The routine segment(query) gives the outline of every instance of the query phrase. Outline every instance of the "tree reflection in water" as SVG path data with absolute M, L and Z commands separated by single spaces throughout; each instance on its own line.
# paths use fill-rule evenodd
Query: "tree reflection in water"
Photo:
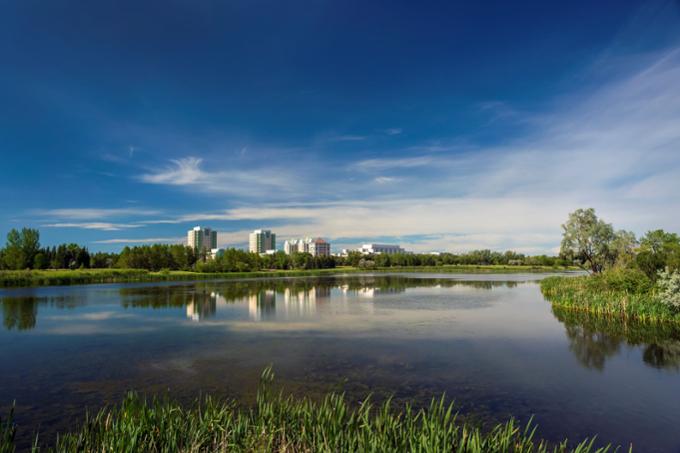
M 457 280 L 449 278 L 426 278 L 398 275 L 364 275 L 356 276 L 315 277 L 300 279 L 285 279 L 195 282 L 191 283 L 153 286 L 122 286 L 116 290 L 123 308 L 150 308 L 157 309 L 186 307 L 186 317 L 198 322 L 216 316 L 218 305 L 248 301 L 252 319 L 265 320 L 274 316 L 275 308 L 280 304 L 283 315 L 292 316 L 312 311 L 316 303 L 329 297 L 333 288 L 345 293 L 352 293 L 365 298 L 403 292 L 410 288 L 442 287 L 446 288 L 462 286 L 483 290 L 490 290 L 501 287 L 510 288 L 516 287 L 521 281 Z M 47 296 L 0 296 L 4 329 L 30 330 L 36 326 L 39 306 L 48 304 L 57 308 L 70 308 L 87 305 L 89 298 L 97 298 L 101 293 L 94 292 L 89 294 Z
M 569 341 L 569 348 L 580 363 L 590 369 L 603 370 L 607 360 L 617 355 L 623 345 L 642 347 L 642 359 L 645 364 L 658 369 L 680 370 L 680 327 L 665 323 L 646 323 L 625 321 L 619 318 L 602 317 L 582 312 L 578 312 L 557 307 L 553 307 L 553 313 L 558 320 L 565 325 L 565 332 Z
M 2 299 L 3 319 L 3 325 L 8 330 L 18 329 L 19 330 L 28 330 L 34 328 L 36 324 L 37 312 L 37 299 L 34 297 L 6 297 Z
M 43 297 L 45 296 L 29 296 L 1 297 L 0 304 L 3 314 L 3 326 L 8 330 L 29 330 L 34 328 L 37 322 L 39 305 L 48 305 L 63 309 L 73 308 L 80 305 L 84 305 L 85 301 L 79 301 L 74 297 L 61 295 L 57 296 Z

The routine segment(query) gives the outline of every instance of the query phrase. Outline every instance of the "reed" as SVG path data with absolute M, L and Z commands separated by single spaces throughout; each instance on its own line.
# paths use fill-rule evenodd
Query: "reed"
M 551 302 L 553 306 L 574 311 L 584 312 L 601 317 L 640 321 L 648 323 L 680 323 L 680 313 L 659 301 L 654 285 L 647 281 L 635 282 L 635 280 L 617 279 L 616 276 L 600 275 L 596 276 L 564 277 L 549 277 L 541 281 L 541 290 L 546 299 Z
M 553 445 L 536 438 L 536 427 L 530 422 L 523 426 L 513 419 L 485 431 L 460 420 L 452 405 L 445 403 L 444 397 L 432 401 L 428 408 L 416 411 L 408 405 L 398 412 L 390 401 L 374 407 L 369 398 L 354 409 L 349 406 L 342 395 L 330 394 L 319 402 L 283 396 L 272 388 L 273 373 L 268 368 L 263 374 L 255 406 L 249 409 L 240 408 L 235 402 L 221 402 L 206 396 L 187 409 L 166 399 L 145 400 L 134 394 L 128 395 L 120 406 L 103 409 L 94 416 L 87 416 L 79 429 L 59 436 L 53 445 L 43 446 L 40 451 L 77 452 L 253 452 L 403 452 L 435 452 L 444 451 L 467 452 L 605 452 L 613 450 L 611 446 L 597 447 L 593 438 L 573 444 L 566 441 Z M 0 452 L 13 452 L 11 437 L 3 437 Z

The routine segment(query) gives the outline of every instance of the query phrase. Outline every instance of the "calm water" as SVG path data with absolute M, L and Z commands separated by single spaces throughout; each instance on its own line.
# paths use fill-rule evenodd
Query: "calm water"
M 355 402 L 371 391 L 378 399 L 393 394 L 397 400 L 424 404 L 444 391 L 465 415 L 487 424 L 513 416 L 525 421 L 533 414 L 541 435 L 550 439 L 580 438 L 598 433 L 601 440 L 637 447 L 637 451 L 680 451 L 680 333 L 669 328 L 652 330 L 629 324 L 604 324 L 553 310 L 540 294 L 537 275 L 427 275 L 411 274 L 282 280 L 103 285 L 0 290 L 3 324 L 0 330 L 0 409 L 3 415 L 15 399 L 23 446 L 38 428 L 45 439 L 83 417 L 86 408 L 97 409 L 103 404 L 118 402 L 130 388 L 148 394 L 168 394 L 186 403 L 203 393 L 240 398 L 245 403 L 252 401 L 261 369 L 272 363 L 279 383 L 294 394 L 315 396 L 330 390 L 343 390 Z

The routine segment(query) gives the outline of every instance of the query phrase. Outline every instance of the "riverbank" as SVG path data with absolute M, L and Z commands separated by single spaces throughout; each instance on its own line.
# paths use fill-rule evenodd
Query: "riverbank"
M 541 266 L 496 266 L 492 265 L 464 266 L 451 265 L 451 266 L 396 267 L 369 269 L 350 267 L 342 267 L 330 269 L 298 270 L 275 270 L 248 272 L 210 273 L 183 271 L 167 271 L 153 272 L 142 269 L 98 269 L 52 270 L 0 271 L 0 287 L 23 287 L 110 283 L 151 282 L 218 279 L 263 278 L 320 276 L 367 272 L 452 273 L 525 273 L 558 272 L 574 269 L 572 268 Z
M 593 440 L 585 440 L 579 443 L 552 445 L 535 437 L 535 427 L 529 423 L 523 426 L 513 419 L 486 430 L 459 420 L 452 405 L 445 404 L 444 398 L 433 400 L 428 409 L 416 411 L 409 407 L 394 409 L 389 401 L 378 407 L 373 407 L 368 399 L 357 408 L 350 407 L 342 395 L 329 394 L 318 403 L 307 399 L 298 400 L 286 397 L 270 388 L 272 373 L 266 369 L 254 409 L 245 409 L 230 401 L 222 402 L 206 396 L 188 408 L 167 400 L 148 401 L 130 394 L 120 406 L 102 410 L 73 431 L 61 434 L 53 445 L 41 446 L 41 451 L 77 452 L 128 451 L 218 452 L 235 451 L 279 451 L 283 452 L 304 451 L 370 452 L 397 451 L 534 452 L 605 452 L 610 448 L 596 449 Z M 10 423 L 0 423 L 0 452 L 14 452 L 14 429 Z
M 680 312 L 676 311 L 660 302 L 653 283 L 646 279 L 628 278 L 624 273 L 613 273 L 593 276 L 565 277 L 549 277 L 541 281 L 541 290 L 545 298 L 555 306 L 566 310 L 586 312 L 597 316 L 656 323 L 680 323 Z

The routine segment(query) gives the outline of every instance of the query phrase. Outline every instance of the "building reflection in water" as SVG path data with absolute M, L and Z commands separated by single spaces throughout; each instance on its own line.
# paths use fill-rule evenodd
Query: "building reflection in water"
M 295 288 L 285 288 L 282 293 L 278 293 L 273 290 L 263 290 L 248 297 L 248 304 L 249 318 L 254 321 L 263 321 L 277 319 L 290 319 L 308 317 L 314 315 L 317 311 L 319 304 L 331 297 L 331 287 L 327 286 L 321 286 L 301 289 Z
M 274 318 L 276 315 L 276 292 L 273 290 L 263 290 L 253 295 L 249 296 L 248 305 L 249 316 L 251 320 L 258 321 L 266 320 Z
M 226 299 L 219 294 L 220 293 L 213 292 L 209 293 L 194 293 L 189 296 L 186 307 L 186 317 L 191 320 L 197 322 L 211 318 L 215 316 L 217 312 L 217 306 L 218 302 L 226 305 Z

